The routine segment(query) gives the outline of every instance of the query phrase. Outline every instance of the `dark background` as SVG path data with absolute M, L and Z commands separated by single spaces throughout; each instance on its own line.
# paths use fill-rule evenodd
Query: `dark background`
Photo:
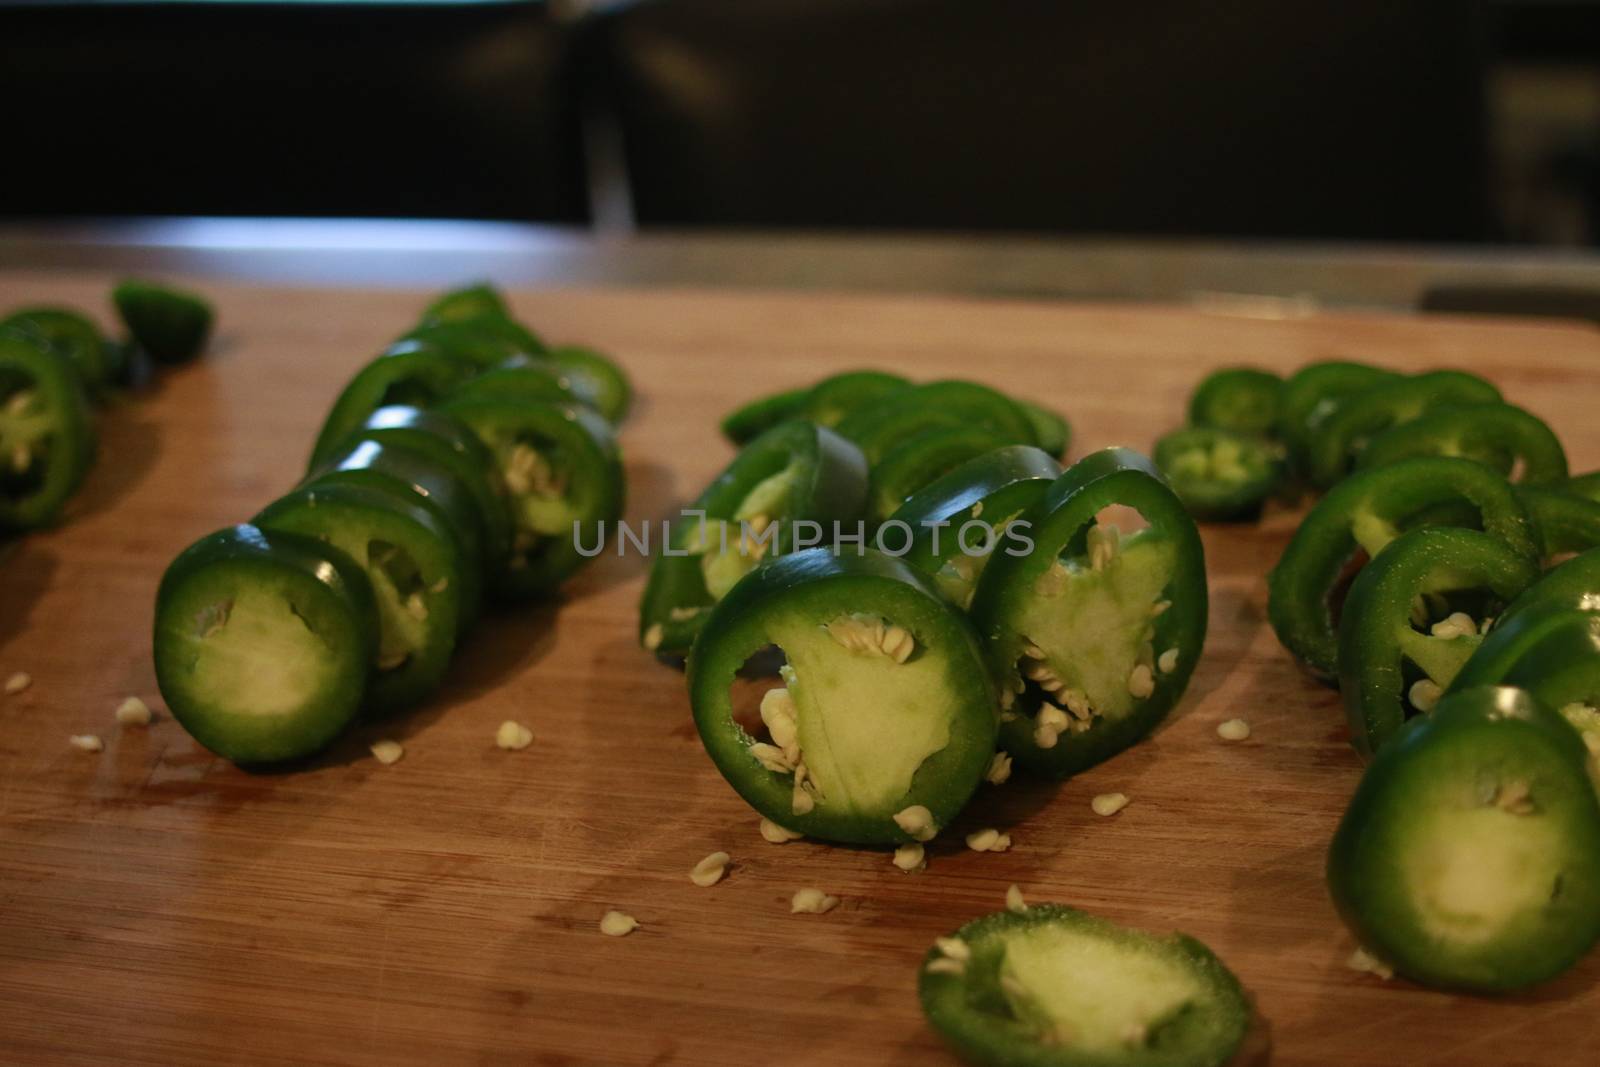
M 598 226 L 936 230 L 1355 240 L 1593 244 L 1600 232 L 1600 4 L 1589 0 L 1232 0 L 1222 5 L 1179 0 L 652 0 L 636 3 L 14 3 L 0 0 L 0 92 L 7 114 L 0 214 L 15 217 L 145 214 L 502 218 Z

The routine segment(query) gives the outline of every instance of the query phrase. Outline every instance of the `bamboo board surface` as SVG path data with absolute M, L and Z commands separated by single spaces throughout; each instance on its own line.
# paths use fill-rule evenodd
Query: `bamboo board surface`
M 1445 995 L 1347 970 L 1352 943 L 1335 918 L 1320 879 L 1325 846 L 1360 772 L 1334 694 L 1301 678 L 1264 623 L 1265 577 L 1296 517 L 1204 531 L 1212 585 L 1211 638 L 1188 695 L 1157 737 L 1060 787 L 1022 781 L 984 790 L 934 847 L 926 873 L 902 875 L 883 853 L 800 843 L 772 846 L 699 748 L 680 675 L 636 649 L 634 617 L 645 561 L 607 554 L 551 605 L 486 619 L 460 653 L 444 693 L 410 718 L 357 730 L 312 765 L 287 773 L 247 774 L 199 749 L 160 707 L 147 650 L 154 591 L 166 562 L 198 535 L 247 517 L 293 484 L 322 415 L 345 380 L 420 310 L 423 293 L 237 288 L 197 282 L 218 304 L 221 333 L 210 357 L 101 418 L 101 457 L 66 527 L 25 539 L 0 558 L 0 677 L 27 670 L 33 688 L 0 701 L 0 1064 L 934 1064 L 950 1062 L 916 1007 L 915 969 L 930 939 L 1002 904 L 1007 886 L 1149 928 L 1181 929 L 1209 943 L 1257 996 L 1281 1064 L 1570 1064 L 1588 1059 L 1600 1038 L 1600 957 L 1533 994 L 1491 1001 Z M 1142 448 L 1181 419 L 1187 393 L 1209 367 L 1243 361 L 1287 370 L 1314 358 L 1361 358 L 1413 369 L 1449 365 L 1482 372 L 1559 431 L 1578 471 L 1600 466 L 1600 333 L 1577 324 L 1339 315 L 1273 321 L 1161 308 L 671 291 L 515 293 L 515 311 L 551 340 L 582 340 L 615 354 L 634 376 L 640 400 L 623 433 L 632 520 L 663 517 L 729 459 L 715 420 L 735 403 L 844 368 L 879 365 L 919 377 L 970 376 L 1068 412 L 1078 428 L 1072 454 L 1119 442 Z M 108 277 L 0 274 L 0 308 L 50 300 L 105 313 Z M 708 890 L 689 884 L 689 867 L 719 848 L 734 856 L 728 878 Z M 832 914 L 790 916 L 790 894 L 810 885 L 842 898 Z M 1003 855 L 967 852 L 962 835 L 985 825 L 1009 830 L 1015 845 Z M 111 712 L 130 693 L 158 708 L 151 728 L 118 728 Z M 494 730 L 508 717 L 529 723 L 536 741 L 520 754 L 495 749 Z M 614 907 L 643 924 L 625 939 L 600 936 L 596 921 Z M 1090 812 L 1090 797 L 1115 789 L 1133 803 L 1110 820 Z M 402 762 L 382 767 L 365 747 L 382 736 L 405 742 Z M 1224 744 L 1213 729 L 1235 715 L 1253 724 L 1248 742 Z M 99 756 L 67 746 L 81 732 L 105 737 Z

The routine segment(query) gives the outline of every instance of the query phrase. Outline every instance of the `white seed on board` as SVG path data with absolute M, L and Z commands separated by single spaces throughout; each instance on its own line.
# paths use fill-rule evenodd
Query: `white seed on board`
M 760 821 L 759 828 L 761 836 L 767 841 L 774 844 L 782 844 L 803 838 L 804 834 L 785 828 L 769 819 L 763 817 Z
M 617 937 L 625 936 L 638 928 L 639 923 L 632 915 L 616 910 L 612 910 L 605 913 L 601 919 L 599 925 L 600 932 L 606 936 Z
M 966 843 L 969 849 L 979 852 L 1004 852 L 1010 847 L 1011 841 L 1010 836 L 992 828 L 986 828 L 965 836 Z
M 1027 905 L 1019 886 L 1013 883 L 1008 888 L 1005 895 L 1005 902 L 1007 910 L 1013 913 L 1022 913 L 1027 911 Z
M 1251 728 L 1248 722 L 1241 718 L 1233 718 L 1220 723 L 1216 729 L 1217 735 L 1222 739 L 1228 741 L 1241 741 L 1247 739 L 1251 733 Z
M 1373 974 L 1386 981 L 1392 978 L 1394 973 L 1391 967 L 1363 948 L 1357 947 L 1346 960 L 1346 967 L 1359 972 Z
M 392 740 L 381 740 L 370 745 L 370 752 L 379 762 L 385 765 L 391 765 L 399 761 L 405 753 L 403 747 L 399 742 Z
M 910 873 L 923 869 L 926 865 L 926 854 L 924 846 L 919 843 L 909 843 L 896 847 L 892 861 L 894 866 L 902 871 Z
M 7 695 L 15 695 L 29 688 L 33 682 L 31 676 L 25 672 L 18 671 L 10 675 L 5 681 L 3 689 Z
M 934 822 L 931 811 L 927 807 L 920 805 L 912 805 L 893 815 L 894 822 L 905 832 L 921 843 L 934 839 L 940 829 Z
M 524 724 L 510 719 L 502 723 L 497 730 L 495 740 L 498 748 L 509 751 L 520 751 L 530 746 L 534 738 L 531 729 Z
M 1104 817 L 1112 817 L 1129 805 L 1130 800 L 1125 794 L 1117 792 L 1096 795 L 1091 801 L 1091 807 L 1095 814 Z
M 802 888 L 794 893 L 791 902 L 791 914 L 824 914 L 838 905 L 839 899 L 814 888 Z
M 691 868 L 690 879 L 694 885 L 704 888 L 714 885 L 722 879 L 731 860 L 730 855 L 724 851 L 717 851 L 706 856 Z
M 115 719 L 120 725 L 129 726 L 140 726 L 149 725 L 153 718 L 151 710 L 143 700 L 136 696 L 129 696 L 120 703 L 115 710 Z
M 97 753 L 103 751 L 104 746 L 101 738 L 96 735 L 74 735 L 69 738 L 69 744 L 74 748 L 84 752 Z

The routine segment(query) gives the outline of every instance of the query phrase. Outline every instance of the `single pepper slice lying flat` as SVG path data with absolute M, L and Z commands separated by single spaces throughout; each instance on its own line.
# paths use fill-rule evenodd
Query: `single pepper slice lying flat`
M 929 575 L 951 602 L 964 609 L 970 605 L 978 580 L 1010 523 L 1036 504 L 1062 471 L 1060 465 L 1042 449 L 1024 445 L 1013 445 L 987 453 L 966 462 L 912 495 L 885 523 L 879 535 L 885 549 L 895 552 L 901 545 L 889 536 L 903 536 L 908 544 L 900 559 Z M 906 531 L 887 529 L 898 522 Z
M 1296 473 L 1304 475 L 1307 467 L 1312 437 L 1319 426 L 1337 407 L 1341 400 L 1387 382 L 1398 381 L 1402 375 L 1386 369 L 1353 361 L 1324 361 L 1307 365 L 1289 377 L 1284 383 L 1280 396 L 1279 436 L 1286 443 Z
M 92 394 L 97 395 L 109 388 L 121 373 L 121 349 L 108 343 L 92 320 L 74 310 L 52 307 L 35 307 L 15 311 L 0 321 L 0 332 L 11 329 L 30 334 L 44 342 L 74 367 L 84 387 Z
M 1266 1061 L 1264 1030 L 1260 1049 L 1252 1049 L 1252 1008 L 1237 978 L 1203 943 L 1180 933 L 1161 935 L 1122 926 L 1069 907 L 1046 904 L 986 915 L 937 940 L 920 967 L 917 992 L 932 1028 L 968 1062 L 996 1067 L 1219 1067 Z
M 88 404 L 75 369 L 61 355 L 30 336 L 11 331 L 0 331 L 0 532 L 25 530 L 53 524 L 88 472 L 94 456 L 95 440 Z
M 1517 486 L 1516 495 L 1533 524 L 1541 555 L 1547 559 L 1600 546 L 1600 502 L 1560 490 L 1530 486 Z
M 478 371 L 478 366 L 430 343 L 418 340 L 399 341 L 360 370 L 343 390 L 325 419 L 313 449 L 309 466 L 314 469 L 326 463 L 378 408 L 396 404 L 429 408 L 454 387 L 473 377 Z
M 1521 408 L 1502 403 L 1438 406 L 1378 434 L 1364 447 L 1356 463 L 1357 469 L 1367 469 L 1410 457 L 1424 455 L 1457 456 L 1484 462 L 1523 486 L 1559 485 L 1567 481 L 1567 459 L 1560 441 L 1542 420 Z
M 895 391 L 857 409 L 838 424 L 838 433 L 858 446 L 871 464 L 877 463 L 896 446 L 934 428 L 980 427 L 991 431 L 1008 443 L 1038 444 L 1032 423 L 1016 403 L 997 391 L 973 382 L 951 380 L 932 382 Z
M 871 467 L 869 519 L 879 523 L 890 516 L 913 494 L 934 480 L 967 461 L 1009 444 L 1005 438 L 981 426 L 935 428 L 916 435 L 895 447 Z
M 1457 674 L 1451 691 L 1489 685 L 1506 685 L 1525 689 L 1543 704 L 1557 711 L 1580 733 L 1589 749 L 1600 757 L 1600 610 L 1572 607 L 1554 598 L 1529 605 L 1494 626 L 1478 649 Z
M 1423 525 L 1467 525 L 1481 528 L 1532 561 L 1539 556 L 1532 525 L 1508 484 L 1498 473 L 1474 461 L 1444 457 L 1420 457 L 1357 473 L 1339 483 L 1308 512 L 1269 577 L 1268 615 L 1280 642 L 1312 672 L 1327 679 L 1336 676 L 1338 651 L 1335 594 L 1345 573 L 1363 558 L 1375 558 L 1401 531 Z
M 310 537 L 238 525 L 207 536 L 182 552 L 166 571 L 157 596 L 154 629 L 154 661 L 161 694 L 174 716 L 198 742 L 220 756 L 245 764 L 274 762 L 306 756 L 325 747 L 358 713 L 378 641 L 377 613 L 364 571 L 341 552 Z
M 1339 684 L 1355 748 L 1368 756 L 1392 738 L 1410 715 L 1428 712 L 1481 642 L 1483 624 L 1537 578 L 1536 563 L 1487 533 L 1453 527 L 1426 527 L 1401 534 L 1357 574 L 1344 604 L 1339 633 Z
M 1172 431 L 1157 441 L 1152 457 L 1192 516 L 1204 520 L 1223 520 L 1245 518 L 1258 514 L 1266 500 L 1283 485 L 1287 471 L 1282 446 L 1259 435 L 1209 427 L 1191 426 Z
M 1443 699 L 1429 716 L 1410 720 L 1373 758 L 1334 836 L 1327 863 L 1328 886 L 1340 915 L 1362 945 L 1401 974 L 1426 985 L 1481 992 L 1513 991 L 1548 979 L 1571 967 L 1600 937 L 1600 805 L 1585 768 L 1587 753 L 1570 726 L 1529 694 L 1512 688 L 1470 688 Z
M 965 616 L 942 597 L 926 576 L 875 550 L 839 555 L 820 547 L 768 560 L 744 577 L 711 611 L 688 656 L 688 683 L 697 729 L 718 770 L 751 806 L 782 827 L 830 842 L 877 845 L 929 840 L 962 809 L 994 757 L 995 695 L 976 635 Z M 768 691 L 760 704 L 767 740 L 757 741 L 736 719 L 729 687 L 749 659 L 775 645 L 788 661 L 781 671 L 785 687 Z
M 1284 380 L 1274 372 L 1252 367 L 1222 368 L 1209 374 L 1200 382 L 1191 396 L 1188 414 L 1189 423 L 1193 426 L 1266 436 L 1274 434 L 1280 421 Z
M 1148 734 L 1182 695 L 1202 652 L 1207 626 L 1207 588 L 1203 548 L 1193 520 L 1148 458 L 1126 449 L 1109 449 L 1089 455 L 1068 469 L 1013 526 L 1026 529 L 1034 544 L 1031 552 L 1005 547 L 994 553 L 979 580 L 970 613 L 985 641 L 988 658 L 1001 688 L 1001 747 L 1023 766 L 1042 775 L 1065 777 L 1105 760 Z M 1116 522 L 1097 517 L 1114 506 L 1136 510 L 1149 527 L 1124 536 Z
M 502 296 L 491 283 L 481 282 L 448 291 L 441 295 L 428 305 L 421 317 L 423 322 L 450 322 L 476 319 L 487 314 L 510 319 L 510 312 Z
M 112 294 L 112 301 L 125 326 L 144 351 L 156 362 L 169 365 L 185 363 L 195 358 L 204 348 L 214 321 L 213 309 L 208 301 L 196 294 L 167 286 L 136 280 L 126 280 L 116 286 Z
M 739 407 L 725 415 L 720 425 L 724 437 L 736 445 L 744 445 L 772 427 L 791 418 L 799 417 L 811 390 L 807 388 L 797 388 L 766 395 Z
M 818 543 L 831 543 L 834 522 L 853 528 L 864 520 L 868 491 L 868 467 L 858 448 L 835 433 L 805 420 L 777 425 L 750 443 L 670 525 L 670 533 L 654 561 L 640 608 L 639 636 L 642 647 L 666 656 L 681 656 L 690 649 L 712 606 L 766 555 L 792 552 L 798 537 L 815 535 Z M 816 523 L 816 530 L 800 530 L 801 523 Z M 697 511 L 705 516 L 703 523 L 691 515 Z
M 478 388 L 485 375 L 448 396 L 434 409 L 470 427 L 494 458 L 499 480 L 507 489 L 511 524 L 511 551 L 493 590 L 501 599 L 522 600 L 551 592 L 581 567 L 587 556 L 599 553 L 608 531 L 623 514 L 625 484 L 620 453 L 608 422 L 586 406 L 549 403 L 519 396 L 513 390 L 496 394 Z
M 630 380 L 617 364 L 594 349 L 572 345 L 561 345 L 549 349 L 535 364 L 546 368 L 581 401 L 592 407 L 614 425 L 622 421 L 632 405 L 632 392 Z
M 352 484 L 319 485 L 315 480 L 266 507 L 251 523 L 267 533 L 292 533 L 314 538 L 340 552 L 364 571 L 375 602 L 379 634 L 368 682 L 365 708 L 382 715 L 414 705 L 432 694 L 443 680 L 464 621 L 461 596 L 469 586 L 463 571 L 472 564 L 464 555 L 454 533 L 429 508 L 406 492 Z
M 1314 486 L 1329 488 L 1349 472 L 1364 446 L 1376 435 L 1441 406 L 1500 402 L 1502 394 L 1490 383 L 1478 376 L 1458 371 L 1435 371 L 1381 384 L 1338 401 L 1332 410 L 1312 428 L 1307 455 L 1307 472 Z

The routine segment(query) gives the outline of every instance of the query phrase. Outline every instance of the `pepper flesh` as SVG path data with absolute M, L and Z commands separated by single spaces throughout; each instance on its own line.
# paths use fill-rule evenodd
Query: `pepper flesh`
M 53 524 L 88 472 L 94 458 L 95 440 L 88 404 L 76 372 L 65 358 L 27 335 L 0 330 L 0 532 L 28 530 Z
M 1280 422 L 1284 380 L 1274 372 L 1252 367 L 1232 367 L 1213 371 L 1202 380 L 1191 395 L 1188 416 L 1190 425 L 1250 434 L 1272 435 Z
M 1418 455 L 1460 456 L 1489 464 L 1511 479 L 1519 460 L 1523 468 L 1512 480 L 1527 486 L 1559 485 L 1568 479 L 1567 459 L 1560 441 L 1541 419 L 1522 409 L 1502 402 L 1465 405 L 1448 405 L 1432 408 L 1373 437 L 1356 462 L 1357 469 L 1365 469 Z
M 1307 472 L 1314 485 L 1326 489 L 1346 475 L 1367 441 L 1382 432 L 1440 406 L 1499 402 L 1502 396 L 1494 386 L 1478 376 L 1456 371 L 1435 371 L 1381 384 L 1339 400 L 1333 409 L 1313 428 L 1309 441 Z
M 1257 435 L 1216 428 L 1192 426 L 1173 431 L 1157 441 L 1152 457 L 1190 513 L 1198 519 L 1237 519 L 1255 515 L 1284 482 L 1286 469 L 1280 445 Z

